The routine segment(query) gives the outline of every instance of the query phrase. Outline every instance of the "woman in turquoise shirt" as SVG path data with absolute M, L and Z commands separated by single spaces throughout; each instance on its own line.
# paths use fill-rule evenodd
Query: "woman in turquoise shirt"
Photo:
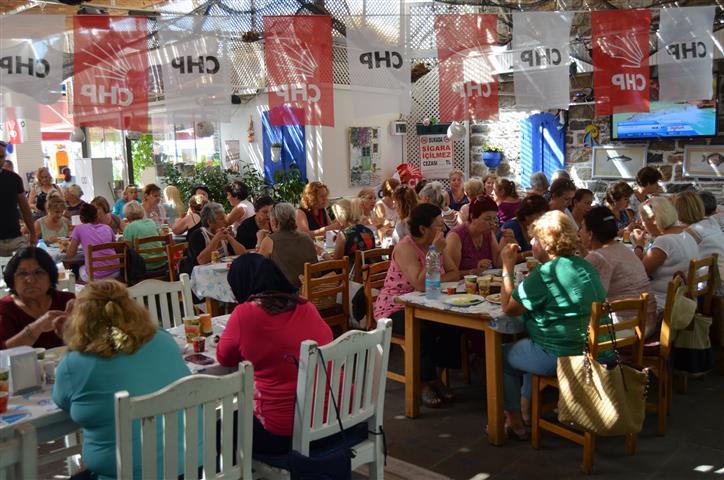
M 69 413 L 72 420 L 83 428 L 83 461 L 88 471 L 100 478 L 116 478 L 116 455 L 114 396 L 116 392 L 126 390 L 133 396 L 152 393 L 190 374 L 174 339 L 166 332 L 157 328 L 144 307 L 130 298 L 124 285 L 113 280 L 101 280 L 87 285 L 78 296 L 64 330 L 64 340 L 70 351 L 61 362 L 56 371 L 56 381 L 53 391 L 53 400 L 59 407 Z M 134 424 L 134 478 L 140 478 L 140 427 Z M 179 471 L 169 475 L 164 472 L 163 478 L 176 478 L 183 470 L 183 425 L 179 429 Z M 162 442 L 157 440 L 159 477 L 162 471 Z M 158 435 L 162 434 L 162 422 L 158 422 Z

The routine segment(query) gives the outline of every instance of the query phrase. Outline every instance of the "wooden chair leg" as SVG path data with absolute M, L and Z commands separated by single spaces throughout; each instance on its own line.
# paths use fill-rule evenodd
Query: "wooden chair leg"
M 636 450 L 636 448 L 637 434 L 627 434 L 625 440 L 625 451 L 626 455 L 634 455 Z
M 441 381 L 445 386 L 449 388 L 450 387 L 449 370 L 448 368 L 443 368 L 441 371 Z
M 471 373 L 470 354 L 469 356 L 467 337 L 464 335 L 462 335 L 461 340 L 461 361 L 463 377 L 463 380 L 466 385 L 471 385 Z
M 541 409 L 541 398 L 542 396 L 540 390 L 540 377 L 536 375 L 532 375 L 532 387 L 531 410 L 531 444 L 533 448 L 538 449 L 540 446 L 540 430 L 539 425 Z
M 596 440 L 595 434 L 588 432 L 584 432 L 583 455 L 583 461 L 581 467 L 582 472 L 583 472 L 589 475 L 592 471 L 594 460 Z

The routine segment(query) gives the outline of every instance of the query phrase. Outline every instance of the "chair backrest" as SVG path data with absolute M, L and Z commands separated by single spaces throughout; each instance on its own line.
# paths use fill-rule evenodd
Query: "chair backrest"
M 75 294 L 75 287 L 76 281 L 75 276 L 71 271 L 67 271 L 64 279 L 59 279 L 57 286 L 58 290 L 70 292 Z
M 304 341 L 301 345 L 297 386 L 297 402 L 294 421 L 293 448 L 304 455 L 308 455 L 310 442 L 339 433 L 339 427 L 333 401 L 329 396 L 331 391 L 340 410 L 340 419 L 345 429 L 367 420 L 371 432 L 378 432 L 383 423 L 384 401 L 392 325 L 390 319 L 380 319 L 375 330 L 367 332 L 357 330 L 347 332 L 329 344 L 321 347 L 311 340 Z M 329 376 L 318 362 L 322 351 Z
M 237 372 L 225 376 L 193 375 L 182 378 L 160 390 L 146 395 L 131 397 L 127 391 L 116 392 L 115 400 L 117 478 L 124 480 L 134 478 L 133 447 L 133 420 L 140 420 L 142 478 L 176 478 L 179 464 L 179 451 L 183 451 L 183 472 L 186 478 L 197 478 L 198 465 L 203 464 L 204 479 L 227 478 L 251 479 L 251 457 L 253 414 L 253 368 L 250 362 L 246 361 L 240 364 Z M 216 475 L 216 447 L 217 409 L 220 405 L 221 427 L 221 472 Z M 234 413 L 238 408 L 237 451 L 232 454 Z M 163 474 L 157 471 L 157 456 L 160 449 L 162 453 Z M 203 451 L 199 453 L 199 427 L 203 441 Z M 157 436 L 157 427 L 162 421 L 163 435 Z M 180 448 L 179 436 L 183 437 L 185 448 Z M 236 458 L 236 466 L 231 465 Z
M 633 298 L 601 303 L 593 302 L 590 322 L 588 331 L 589 349 L 594 359 L 599 353 L 614 348 L 613 341 L 608 334 L 613 330 L 617 348 L 632 346 L 633 354 L 632 361 L 636 366 L 642 363 L 645 332 L 645 325 L 648 314 L 648 293 L 643 293 L 637 298 Z M 618 315 L 620 321 L 613 323 L 607 316 L 612 313 L 620 313 L 624 312 L 626 316 Z M 633 334 L 621 337 L 618 333 L 626 330 L 633 330 Z M 601 323 L 605 318 L 605 324 Z
M 128 288 L 129 295 L 138 302 L 147 307 L 153 320 L 157 322 L 164 329 L 183 324 L 182 319 L 186 316 L 190 316 L 194 314 L 191 288 L 191 284 L 188 274 L 182 274 L 179 281 L 170 282 L 153 279 L 145 280 Z M 183 313 L 179 307 L 179 303 L 183 303 Z
M 697 302 L 699 312 L 705 315 L 710 315 L 711 311 L 712 303 L 716 288 L 716 281 L 718 269 L 718 254 L 715 253 L 710 256 L 697 260 L 691 260 L 686 282 L 689 290 L 688 296 Z M 700 303 L 698 297 L 704 297 Z
M 363 273 L 362 273 L 364 266 L 370 263 L 376 263 L 388 259 L 392 251 L 392 247 L 386 248 L 374 248 L 362 251 L 355 252 L 355 256 L 353 270 L 352 274 L 353 276 L 352 280 L 358 283 L 363 283 Z
M 363 268 L 363 286 L 366 299 L 366 303 L 367 311 L 366 315 L 367 319 L 367 329 L 370 330 L 375 327 L 374 312 L 374 304 L 379 292 L 382 288 L 389 269 L 390 260 L 387 260 L 379 262 L 365 265 Z
M 12 256 L 10 257 L 0 257 L 0 274 L 2 274 L 3 273 L 6 266 L 12 258 Z
M 171 281 L 175 281 L 179 274 L 179 264 L 184 255 L 188 245 L 187 243 L 179 243 L 177 244 L 170 244 L 166 246 L 167 257 L 169 272 L 169 278 Z
M 316 305 L 318 309 L 323 310 L 338 305 L 349 318 L 349 271 L 348 256 L 342 259 L 324 261 L 313 264 L 309 263 L 305 263 L 302 290 L 303 294 L 308 300 Z M 337 302 L 337 294 L 342 293 L 342 299 L 341 304 Z
M 669 283 L 667 289 L 666 301 L 664 309 L 659 340 L 659 356 L 666 359 L 669 358 L 671 352 L 672 338 L 672 316 L 674 312 L 675 295 L 678 289 L 685 284 L 681 275 L 675 275 L 673 279 Z
M 167 248 L 172 242 L 172 237 L 169 233 L 168 235 L 160 235 L 134 239 L 134 248 L 139 255 L 143 258 L 144 262 L 147 266 L 146 278 L 168 278 L 168 272 L 164 269 L 152 269 L 147 265 L 163 262 L 167 262 Z M 157 246 L 149 246 L 153 243 L 161 243 Z
M 36 432 L 35 428 L 29 423 L 23 423 L 11 428 L 0 431 L 0 478 L 19 479 L 27 479 L 38 478 L 38 467 L 37 463 L 38 455 L 38 448 Z
M 89 280 L 93 281 L 97 272 L 113 270 L 120 270 L 120 274 L 119 280 L 127 284 L 127 251 L 128 245 L 124 242 L 111 242 L 102 244 L 93 245 L 89 245 L 88 260 L 86 267 Z M 98 253 L 103 250 L 114 250 L 113 254 Z M 97 262 L 109 262 L 106 264 L 100 265 L 96 265 Z

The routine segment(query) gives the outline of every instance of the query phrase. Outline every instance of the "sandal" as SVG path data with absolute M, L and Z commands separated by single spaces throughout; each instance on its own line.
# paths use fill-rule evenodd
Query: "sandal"
M 447 403 L 451 403 L 455 401 L 456 396 L 451 389 L 446 386 L 440 381 L 437 381 L 430 385 L 436 392 L 443 402 Z
M 506 425 L 504 429 L 507 438 L 523 442 L 527 441 L 531 438 L 525 429 L 523 434 L 519 434 L 513 430 L 510 426 Z
M 421 393 L 421 400 L 423 405 L 429 408 L 440 408 L 442 405 L 442 400 L 435 389 L 429 385 L 423 385 Z

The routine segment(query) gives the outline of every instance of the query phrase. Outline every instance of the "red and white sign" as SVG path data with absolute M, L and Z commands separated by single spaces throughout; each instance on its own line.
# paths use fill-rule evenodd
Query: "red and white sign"
M 265 59 L 268 77 L 269 120 L 272 125 L 311 125 L 334 126 L 334 111 L 332 61 L 331 16 L 265 16 L 264 21 L 265 43 Z M 287 113 L 301 111 L 303 115 L 289 115 Z
M 651 10 L 611 10 L 592 12 L 592 37 L 593 49 L 592 56 L 594 69 L 593 76 L 596 101 L 596 115 L 610 115 L 618 111 L 633 112 L 649 112 L 649 32 L 651 20 Z
M 25 128 L 25 120 L 16 120 L 7 120 L 5 123 L 5 128 L 7 135 L 8 143 L 17 145 L 23 143 L 24 134 Z
M 446 178 L 453 167 L 454 150 L 452 140 L 443 134 L 438 135 L 425 135 L 419 136 L 420 154 L 420 161 L 421 171 L 424 178 Z
M 490 47 L 496 43 L 497 16 L 493 14 L 466 14 L 464 15 L 437 15 L 435 19 L 435 30 L 439 62 L 439 102 L 440 120 L 444 122 L 468 120 L 485 120 L 496 119 L 498 115 L 498 84 L 492 59 L 493 53 Z
M 149 131 L 148 110 L 148 36 L 147 19 L 143 17 L 78 16 L 74 18 L 74 57 L 73 112 L 76 125 L 108 127 L 143 132 Z

